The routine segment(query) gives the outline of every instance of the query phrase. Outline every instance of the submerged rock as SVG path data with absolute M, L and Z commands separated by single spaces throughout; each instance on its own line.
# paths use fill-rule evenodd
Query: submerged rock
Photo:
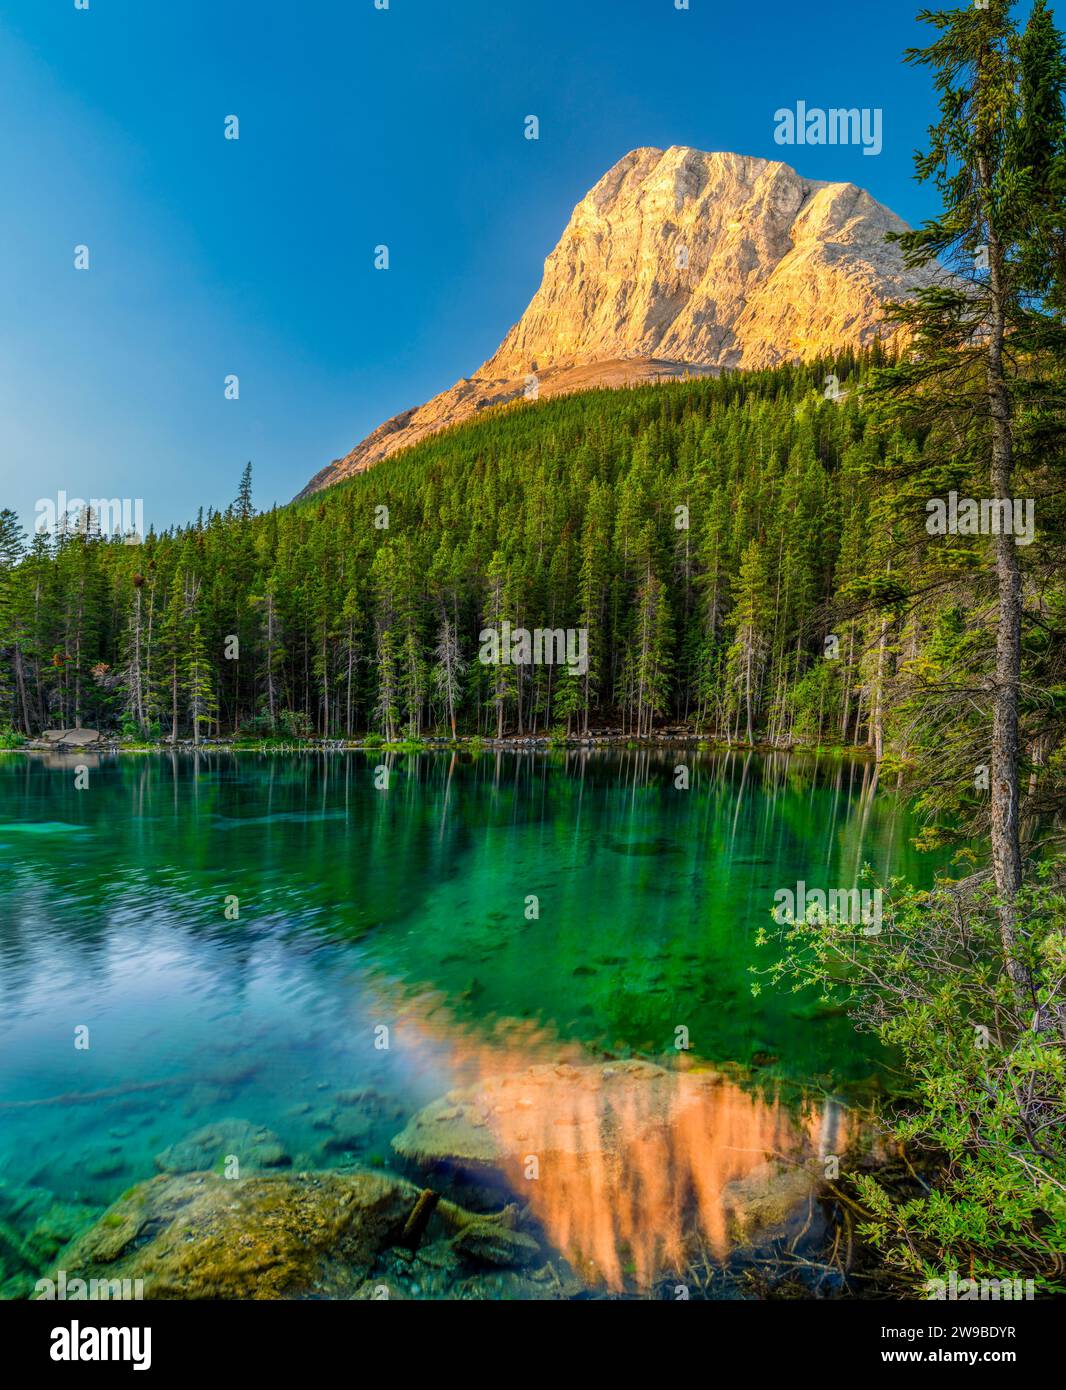
M 364 1148 L 372 1135 L 375 1123 L 371 1116 L 359 1111 L 338 1111 L 333 1117 L 329 1127 L 330 1131 L 323 1143 L 323 1148 L 328 1152 L 346 1152 Z
M 730 1235 L 737 1245 L 759 1245 L 790 1227 L 799 1211 L 808 1208 L 813 1201 L 813 1187 L 811 1175 L 803 1167 L 768 1161 L 723 1188 L 723 1202 L 728 1213 Z
M 522 1232 L 508 1228 L 503 1222 L 490 1218 L 478 1218 L 463 1226 L 452 1240 L 451 1247 L 458 1254 L 477 1263 L 494 1266 L 519 1266 L 541 1263 L 543 1255 L 538 1242 Z
M 154 1158 L 157 1168 L 166 1173 L 189 1173 L 220 1167 L 231 1155 L 237 1158 L 241 1172 L 290 1166 L 291 1157 L 276 1134 L 266 1128 L 242 1119 L 224 1119 L 206 1126 L 165 1149 Z
M 534 1240 L 511 1228 L 513 1217 L 479 1216 L 449 1202 L 434 1213 L 431 1246 L 437 1257 L 423 1263 L 400 1243 L 422 1192 L 413 1183 L 387 1173 L 348 1170 L 292 1174 L 260 1174 L 234 1181 L 210 1172 L 160 1176 L 133 1188 L 58 1257 L 68 1278 L 142 1280 L 145 1298 L 164 1299 L 371 1298 L 380 1283 L 391 1287 L 386 1297 L 417 1295 L 415 1269 L 448 1266 L 453 1256 L 500 1265 L 526 1264 L 538 1248 Z M 395 1270 L 405 1274 L 397 1286 Z
M 156 1178 L 135 1188 L 111 1208 L 95 1226 L 65 1251 L 60 1261 L 69 1277 L 143 1279 L 145 1297 L 165 1299 L 209 1298 L 260 1299 L 303 1297 L 349 1297 L 367 1276 L 378 1253 L 402 1227 L 419 1191 L 404 1181 L 370 1173 L 337 1174 L 261 1175 L 235 1181 L 202 1172 Z

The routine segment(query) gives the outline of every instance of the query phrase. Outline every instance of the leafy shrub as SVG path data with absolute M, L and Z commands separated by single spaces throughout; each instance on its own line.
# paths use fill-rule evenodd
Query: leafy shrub
M 307 739 L 313 737 L 313 727 L 307 714 L 302 711 L 283 710 L 280 714 L 278 720 L 279 731 L 286 737 L 290 739 Z
M 860 1228 L 911 1293 L 932 1278 L 1032 1279 L 1043 1292 L 1066 1292 L 1060 1253 L 1066 1248 L 1066 905 L 1059 863 L 1050 863 L 1017 899 L 1020 944 L 1033 981 L 1032 997 L 1020 1003 L 1006 973 L 999 937 L 995 897 L 990 885 L 977 879 L 927 893 L 904 889 L 887 906 L 879 936 L 833 923 L 800 923 L 787 932 L 783 958 L 761 974 L 796 991 L 814 985 L 826 1003 L 845 995 L 858 1028 L 875 1032 L 901 1059 L 911 1087 L 911 1100 L 889 1118 L 892 1135 L 911 1150 L 924 1150 L 935 1159 L 936 1182 L 922 1196 L 900 1201 L 872 1175 L 857 1175 L 854 1185 L 870 1219 Z

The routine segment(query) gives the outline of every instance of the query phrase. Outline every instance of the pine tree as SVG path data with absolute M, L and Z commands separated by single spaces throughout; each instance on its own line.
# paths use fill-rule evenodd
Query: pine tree
M 381 723 L 386 740 L 391 743 L 396 740 L 396 727 L 398 716 L 399 686 L 393 632 L 387 628 L 380 631 L 378 635 L 377 657 L 378 691 L 375 711 Z
M 638 734 L 651 734 L 653 717 L 663 712 L 667 703 L 670 660 L 670 614 L 663 583 L 653 571 L 649 562 L 638 590 L 636 606 L 636 624 L 633 683 L 635 687 L 636 715 L 636 730 Z
M 733 585 L 733 608 L 728 622 L 734 638 L 727 653 L 726 676 L 732 693 L 731 704 L 734 709 L 744 711 L 748 744 L 755 743 L 755 727 L 762 696 L 762 679 L 768 652 L 767 626 L 771 605 L 767 573 L 761 547 L 757 540 L 752 539 L 745 550 L 739 574 Z
M 453 739 L 456 737 L 456 717 L 455 712 L 461 693 L 461 680 L 466 664 L 462 657 L 458 643 L 458 636 L 449 616 L 446 612 L 442 616 L 435 653 L 436 660 L 433 670 L 434 683 L 445 707 Z
M 894 321 L 913 336 L 913 355 L 879 375 L 879 386 L 892 392 L 890 409 L 934 424 L 944 455 L 968 464 L 975 479 L 984 470 L 988 498 L 1011 507 L 1029 436 L 1044 434 L 1027 416 L 1061 412 L 1065 404 L 1061 371 L 1052 360 L 1063 340 L 1063 327 L 1049 303 L 1040 302 L 1056 274 L 1048 238 L 1034 234 L 1034 197 L 1061 140 L 1062 66 L 1034 56 L 1046 38 L 1047 13 L 1037 12 L 1025 75 L 1019 70 L 1017 33 L 1008 0 L 990 0 L 986 7 L 924 13 L 939 35 L 927 48 L 908 51 L 907 60 L 933 69 L 941 120 L 929 130 L 929 150 L 916 158 L 919 178 L 932 181 L 941 197 L 942 210 L 917 231 L 898 235 L 909 266 L 930 265 L 939 257 L 954 269 L 956 278 L 924 290 L 892 311 Z M 1019 709 L 1022 677 L 1023 595 L 1022 557 L 1014 535 L 1002 527 L 991 539 L 995 595 L 990 637 L 991 667 L 981 680 L 992 708 L 990 835 L 1004 957 L 1018 997 L 1030 992 L 1030 979 L 1018 947 L 1014 903 L 1022 881 Z
M 184 689 L 191 724 L 194 743 L 200 744 L 204 725 L 209 726 L 217 708 L 214 695 L 211 669 L 199 619 L 194 619 L 188 636 L 183 665 Z
M 126 694 L 125 705 L 128 716 L 138 735 L 143 737 L 147 730 L 146 701 L 145 647 L 143 590 L 145 583 L 144 574 L 137 573 L 132 576 L 133 593 L 129 605 L 129 610 L 123 681 Z
M 158 684 L 156 698 L 160 710 L 169 721 L 171 742 L 176 742 L 180 732 L 179 720 L 181 701 L 184 657 L 187 649 L 189 604 L 187 575 L 183 569 L 176 568 L 172 579 L 162 619 L 159 643 L 160 659 L 156 666 Z

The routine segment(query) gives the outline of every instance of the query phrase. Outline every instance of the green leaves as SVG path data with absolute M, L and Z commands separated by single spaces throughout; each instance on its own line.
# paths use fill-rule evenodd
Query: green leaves
M 862 1231 L 910 1287 L 932 1277 L 1032 1278 L 1043 1291 L 1062 1291 L 1062 1278 L 1053 1255 L 1066 1243 L 1066 1059 L 1059 1030 L 1034 1031 L 1029 1010 L 1019 1011 L 1001 959 L 995 897 L 987 887 L 969 891 L 941 889 L 931 894 L 896 893 L 881 937 L 866 939 L 815 926 L 796 938 L 776 977 L 821 989 L 831 977 L 844 978 L 857 1024 L 874 1028 L 917 1082 L 917 1101 L 892 1115 L 892 1134 L 915 1155 L 924 1153 L 937 1159 L 939 1176 L 922 1197 L 900 1198 L 870 1175 L 856 1174 L 854 1187 L 874 1219 Z M 1039 1003 L 1054 1015 L 1066 1007 L 1066 894 L 1063 890 L 1063 860 L 1044 865 L 1040 876 L 1049 885 L 1026 888 L 1018 902 L 1025 958 L 1032 971 Z

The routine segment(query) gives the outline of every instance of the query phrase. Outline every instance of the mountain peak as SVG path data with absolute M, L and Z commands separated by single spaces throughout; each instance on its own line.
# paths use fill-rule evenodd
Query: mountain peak
M 309 493 L 358 472 L 429 433 L 468 418 L 478 410 L 529 394 L 532 379 L 540 396 L 599 385 L 623 385 L 694 371 L 759 368 L 869 344 L 880 334 L 883 304 L 930 280 L 930 272 L 905 271 L 899 247 L 885 241 L 886 233 L 907 230 L 904 222 L 856 184 L 807 180 L 782 161 L 673 145 L 632 149 L 614 164 L 577 204 L 556 246 L 545 259 L 542 282 L 524 314 L 478 371 L 428 403 L 388 420 L 348 455 L 325 468 L 303 491 Z

